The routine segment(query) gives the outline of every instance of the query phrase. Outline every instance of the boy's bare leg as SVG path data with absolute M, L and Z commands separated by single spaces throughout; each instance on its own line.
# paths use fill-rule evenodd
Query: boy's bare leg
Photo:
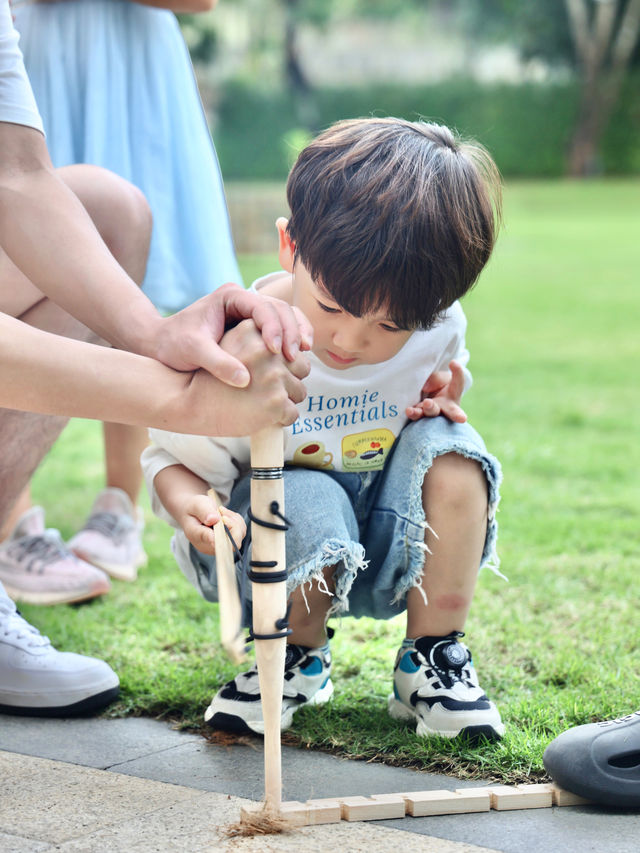
M 479 684 L 468 648 L 451 635 L 463 629 L 471 605 L 486 536 L 488 517 L 488 491 L 485 476 L 479 463 L 454 453 L 449 453 L 436 458 L 424 481 L 423 496 L 426 520 L 435 533 L 426 529 L 425 543 L 432 553 L 427 553 L 421 588 L 412 588 L 407 595 L 407 638 L 398 653 L 394 670 L 394 691 L 389 700 L 388 709 L 392 717 L 415 720 L 417 735 L 422 736 L 441 735 L 454 738 L 462 733 L 474 738 L 481 735 L 491 739 L 500 738 L 505 729 L 497 709 L 487 698 Z
M 60 174 L 85 205 L 112 251 L 139 275 L 143 275 L 149 245 L 151 221 L 147 205 L 141 193 L 126 182 L 103 170 L 84 166 L 61 169 Z M 43 458 L 67 422 L 66 418 L 40 415 L 0 409 L 0 445 L 3 449 L 0 465 L 0 526 L 6 524 L 8 514 Z M 45 298 L 23 275 L 4 254 L 0 252 L 0 310 L 38 328 L 80 340 L 95 341 L 95 335 L 79 322 Z
M 326 592 L 333 592 L 333 583 L 332 578 L 336 566 L 330 566 L 323 570 L 326 586 L 320 586 L 317 580 L 304 585 L 304 596 L 302 587 L 295 588 L 290 597 L 291 607 L 289 621 L 292 632 L 287 642 L 312 648 L 322 647 L 327 641 L 326 618 L 334 597 Z
M 427 522 L 433 530 L 426 530 L 425 543 L 431 552 L 426 555 L 422 587 L 427 599 L 426 605 L 420 589 L 412 587 L 407 596 L 407 637 L 442 636 L 463 629 L 472 601 L 486 535 L 488 505 L 486 480 L 480 464 L 455 453 L 449 453 L 436 458 L 423 483 L 423 502 Z

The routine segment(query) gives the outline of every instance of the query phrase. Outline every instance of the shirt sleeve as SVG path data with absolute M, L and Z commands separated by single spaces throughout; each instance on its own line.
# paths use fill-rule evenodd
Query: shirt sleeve
M 212 438 L 172 433 L 152 428 L 149 432 L 152 443 L 142 454 L 141 464 L 153 511 L 158 517 L 179 530 L 179 525 L 163 506 L 154 487 L 154 479 L 160 471 L 173 465 L 183 465 L 206 482 L 209 486 L 215 490 L 223 503 L 228 501 L 235 481 L 249 466 L 250 451 L 249 440 L 245 438 Z
M 43 124 L 37 108 L 34 95 L 25 69 L 22 55 L 18 45 L 19 37 L 14 27 L 8 0 L 0 0 L 0 121 L 29 126 L 43 133 Z

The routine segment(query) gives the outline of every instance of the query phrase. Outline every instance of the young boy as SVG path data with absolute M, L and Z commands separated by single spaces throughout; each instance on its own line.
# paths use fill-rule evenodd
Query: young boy
M 326 621 L 334 612 L 385 618 L 407 611 L 407 633 L 397 656 L 389 712 L 393 717 L 415 719 L 418 734 L 502 736 L 504 728 L 497 710 L 479 686 L 468 648 L 459 641 L 472 599 L 479 567 L 494 558 L 500 468 L 457 404 L 470 382 L 464 338 L 466 321 L 457 300 L 471 288 L 492 253 L 500 212 L 500 180 L 495 166 L 481 146 L 460 143 L 446 127 L 388 117 L 338 122 L 304 149 L 290 173 L 287 188 L 291 217 L 277 221 L 282 272 L 269 275 L 253 284 L 260 293 L 279 297 L 303 310 L 315 330 L 306 400 L 298 406 L 300 419 L 285 430 L 285 507 L 291 526 L 286 535 L 291 634 L 286 659 L 282 728 L 288 727 L 299 706 L 326 701 L 333 691 Z M 189 437 L 154 430 L 142 462 L 156 512 L 176 528 L 172 549 L 182 570 L 207 600 L 216 600 L 213 526 L 221 516 L 206 491 L 212 486 L 226 505 L 223 515 L 243 554 L 238 571 L 248 570 L 249 439 Z M 205 717 L 214 728 L 264 730 L 256 668 L 229 681 L 214 697 Z

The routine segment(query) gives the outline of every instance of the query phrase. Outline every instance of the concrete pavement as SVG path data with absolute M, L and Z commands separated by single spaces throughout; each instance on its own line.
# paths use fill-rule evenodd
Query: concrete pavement
M 640 813 L 607 810 L 592 806 L 474 814 L 307 827 L 285 835 L 242 839 L 227 839 L 224 829 L 237 820 L 242 802 L 263 799 L 263 757 L 261 740 L 248 738 L 232 745 L 210 744 L 198 735 L 178 732 L 165 723 L 144 718 L 52 720 L 0 715 L 0 852 L 5 853 L 39 853 L 43 851 L 134 851 L 138 853 L 174 851 L 323 851 L 333 849 L 374 853 L 410 843 L 412 850 L 439 853 L 473 853 L 484 849 L 509 853 L 547 853 L 561 849 L 565 853 L 636 853 L 640 848 Z M 479 786 L 481 782 L 467 783 L 445 776 L 363 762 L 348 761 L 312 751 L 283 747 L 284 800 L 306 798 Z

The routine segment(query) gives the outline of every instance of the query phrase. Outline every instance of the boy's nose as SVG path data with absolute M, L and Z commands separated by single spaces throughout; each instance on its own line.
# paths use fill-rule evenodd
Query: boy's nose
M 357 324 L 357 318 L 354 318 L 355 322 L 348 320 L 341 324 L 339 328 L 335 330 L 333 337 L 334 344 L 346 353 L 357 353 L 362 351 L 366 345 L 366 336 L 363 331 Z

